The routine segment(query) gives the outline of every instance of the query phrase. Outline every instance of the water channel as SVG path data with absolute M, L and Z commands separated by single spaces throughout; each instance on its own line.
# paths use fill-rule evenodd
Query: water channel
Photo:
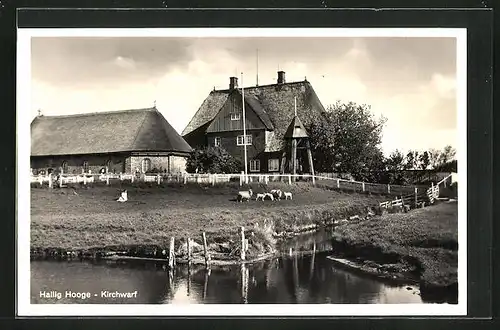
M 424 303 L 418 291 L 418 287 L 392 284 L 340 268 L 326 257 L 332 254 L 328 233 L 320 232 L 310 235 L 304 235 L 287 241 L 280 246 L 281 253 L 279 257 L 249 265 L 221 266 L 206 270 L 204 266 L 196 266 L 178 265 L 174 272 L 169 272 L 164 265 L 144 262 L 126 263 L 99 261 L 31 261 L 31 302 L 36 303 L 162 304 L 179 303 L 223 304 L 238 303 L 247 303 L 251 304 L 268 303 L 284 304 L 293 303 L 348 303 L 357 304 L 386 303 Z M 137 292 L 132 298 L 103 296 L 102 291 L 115 292 Z M 293 251 L 309 250 L 313 243 L 315 247 L 316 254 L 300 254 Z M 75 293 L 90 293 L 84 300 Z M 74 295 L 66 297 L 66 291 L 71 291 Z M 61 292 L 61 298 L 54 297 Z

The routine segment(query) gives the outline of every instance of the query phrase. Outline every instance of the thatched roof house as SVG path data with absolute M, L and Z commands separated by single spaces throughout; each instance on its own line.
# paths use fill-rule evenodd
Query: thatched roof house
M 66 172 L 91 170 L 92 172 L 99 171 L 105 168 L 120 172 L 133 172 L 138 168 L 143 172 L 155 170 L 167 171 L 178 170 L 178 166 L 173 163 L 179 162 L 176 158 L 186 158 L 192 149 L 185 140 L 181 137 L 156 108 L 128 110 L 80 114 L 61 116 L 38 116 L 31 122 L 31 149 L 32 167 L 40 169 L 49 168 L 55 169 L 60 167 Z
M 307 127 L 315 120 L 322 116 L 325 110 L 311 84 L 307 80 L 287 83 L 285 79 L 285 72 L 279 70 L 277 83 L 268 85 L 244 87 L 244 91 L 247 135 L 252 135 L 248 154 L 250 161 L 250 167 L 259 172 L 275 170 L 278 155 L 285 145 L 285 132 L 294 118 L 294 112 L 295 100 L 297 104 L 297 115 L 300 119 L 301 125 Z M 204 145 L 218 145 L 223 147 L 236 157 L 242 159 L 242 123 L 241 119 L 242 107 L 242 96 L 241 91 L 238 87 L 238 81 L 237 77 L 231 77 L 228 89 L 211 91 L 182 133 L 187 142 L 193 147 Z M 268 165 L 260 166 L 262 162 L 268 163 Z

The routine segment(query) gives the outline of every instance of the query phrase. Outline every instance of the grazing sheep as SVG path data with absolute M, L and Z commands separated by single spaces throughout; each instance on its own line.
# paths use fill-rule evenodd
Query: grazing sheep
M 245 198 L 248 202 L 253 194 L 253 193 L 251 189 L 247 190 L 249 191 L 240 191 L 238 192 L 237 201 L 240 202 L 242 202 Z
M 260 199 L 263 201 L 266 195 L 265 193 L 257 193 L 256 195 L 256 199 L 255 199 L 256 201 Z
M 289 199 L 292 200 L 292 193 L 290 192 L 283 192 L 283 194 L 285 198 L 285 200 Z
M 281 190 L 279 189 L 274 189 L 270 191 L 270 192 L 276 200 L 280 200 L 283 194 Z
M 125 190 L 121 192 L 121 196 L 117 199 L 117 201 L 122 202 L 126 202 L 128 200 L 127 191 L 128 190 Z
M 265 194 L 264 198 L 268 197 L 273 201 L 274 201 L 274 197 L 272 193 L 265 193 L 264 196 Z

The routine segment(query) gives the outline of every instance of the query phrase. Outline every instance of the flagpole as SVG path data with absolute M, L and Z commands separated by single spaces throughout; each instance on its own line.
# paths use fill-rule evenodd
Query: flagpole
M 242 89 L 241 87 L 242 93 L 242 101 L 243 131 L 243 135 L 244 155 L 244 163 L 245 179 L 245 183 L 249 184 L 248 183 L 248 179 L 247 156 L 247 148 L 246 129 L 245 108 L 245 99 L 244 95 L 243 78 L 243 73 L 241 73 L 241 83 Z

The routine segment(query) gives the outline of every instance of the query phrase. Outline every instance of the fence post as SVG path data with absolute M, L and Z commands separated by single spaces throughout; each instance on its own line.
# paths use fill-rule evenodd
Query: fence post
M 120 172 L 119 177 L 120 181 L 123 181 L 123 177 L 122 172 Z
M 241 230 L 241 260 L 244 261 L 245 259 L 245 235 L 244 228 L 242 225 Z
M 52 173 L 50 173 L 48 177 L 49 177 L 49 188 L 53 188 L 52 177 Z
M 337 179 L 337 188 L 340 189 L 340 179 Z
M 365 192 L 365 182 L 362 182 L 362 191 Z
M 85 172 L 83 175 L 83 180 L 85 186 L 87 183 L 87 178 Z
M 244 171 L 242 171 L 240 175 L 240 186 L 242 186 L 243 182 Z
M 417 208 L 418 200 L 418 187 L 415 187 L 415 208 Z
M 183 183 L 186 184 L 187 182 L 187 174 L 183 173 Z
M 206 267 L 208 268 L 210 263 L 210 255 L 208 254 L 208 250 L 206 236 L 205 232 L 202 233 L 202 234 L 204 250 L 205 262 Z
M 160 185 L 161 183 L 161 177 L 159 173 L 157 175 L 157 184 Z
M 267 174 L 265 177 L 265 184 L 267 185 L 269 182 L 269 177 Z
M 312 181 L 314 187 L 315 185 L 315 176 L 313 173 L 311 177 L 312 177 Z
M 43 176 L 41 175 L 39 175 L 39 179 L 40 187 L 43 187 Z
M 289 173 L 288 178 L 288 182 L 290 186 L 292 182 L 291 181 L 291 176 Z
M 169 268 L 172 270 L 175 264 L 175 253 L 174 248 L 175 238 L 173 237 L 171 237 L 169 251 Z
M 106 184 L 109 185 L 110 184 L 109 179 L 109 174 L 106 174 Z
M 388 184 L 387 187 L 388 194 L 390 194 L 391 193 L 390 184 Z

